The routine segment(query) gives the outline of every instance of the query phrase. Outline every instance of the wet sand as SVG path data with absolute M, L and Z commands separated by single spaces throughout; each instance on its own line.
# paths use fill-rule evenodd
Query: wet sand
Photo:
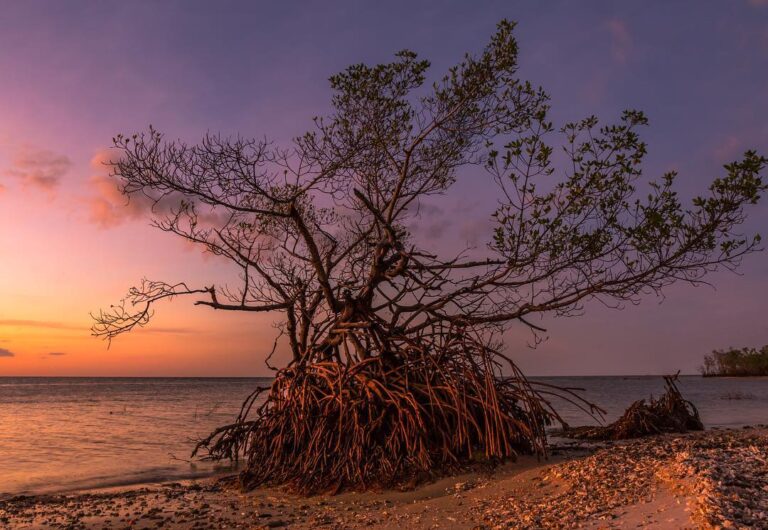
M 408 491 L 347 492 L 334 496 L 299 497 L 276 489 L 258 489 L 247 493 L 239 491 L 232 479 L 213 479 L 89 492 L 70 495 L 16 497 L 0 502 L 0 528 L 69 528 L 73 529 L 138 528 L 367 528 L 390 529 L 454 528 L 461 529 L 532 528 L 768 528 L 768 430 L 752 428 L 649 438 L 635 441 L 595 444 L 576 442 L 556 446 L 548 461 L 527 457 L 500 467 L 491 473 L 470 473 L 441 479 Z

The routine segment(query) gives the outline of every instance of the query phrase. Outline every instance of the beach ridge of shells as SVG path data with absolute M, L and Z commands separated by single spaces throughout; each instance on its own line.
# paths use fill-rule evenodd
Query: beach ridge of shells
M 538 476 L 540 488 L 550 487 L 551 493 L 544 495 L 533 495 L 528 492 L 514 492 L 501 501 L 484 503 L 482 517 L 493 528 L 579 528 L 604 520 L 606 528 L 613 526 L 610 521 L 621 518 L 622 508 L 653 500 L 662 490 L 671 491 L 679 498 L 685 500 L 690 517 L 696 528 L 715 529 L 723 528 L 756 529 L 768 528 L 768 435 L 765 430 L 748 429 L 744 430 L 715 430 L 701 433 L 661 436 L 610 444 L 587 457 L 568 461 L 543 469 Z

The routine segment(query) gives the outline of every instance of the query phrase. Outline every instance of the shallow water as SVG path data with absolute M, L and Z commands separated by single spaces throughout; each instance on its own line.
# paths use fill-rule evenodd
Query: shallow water
M 735 427 L 768 423 L 768 378 L 705 378 L 698 376 L 680 376 L 677 386 L 684 397 L 696 406 L 706 427 Z M 596 377 L 564 377 L 530 378 L 534 380 L 560 386 L 580 388 L 579 395 L 603 408 L 606 412 L 604 421 L 611 422 L 618 418 L 630 404 L 639 399 L 659 396 L 665 392 L 665 383 L 661 376 Z M 566 422 L 573 426 L 596 423 L 591 417 L 570 404 L 554 399 L 553 401 Z
M 121 378 L 0 378 L 0 493 L 39 493 L 185 478 L 210 474 L 217 470 L 211 462 L 187 462 L 195 441 L 210 433 L 213 428 L 232 422 L 239 411 L 242 401 L 260 384 L 268 384 L 268 380 L 246 379 Z
M 161 378 L 0 378 L 0 494 L 56 492 L 209 475 L 217 470 L 212 463 L 187 461 L 195 440 L 235 418 L 242 402 L 256 386 L 268 383 L 265 379 Z M 692 376 L 681 378 L 679 386 L 684 396 L 696 404 L 706 425 L 734 427 L 749 424 L 768 423 L 768 378 L 742 379 L 707 379 Z M 655 377 L 573 377 L 532 379 L 562 386 L 584 388 L 584 397 L 607 409 L 606 422 L 615 419 L 634 400 L 663 393 L 663 379 Z M 559 408 L 567 422 L 573 425 L 594 422 L 571 405 L 560 403 Z

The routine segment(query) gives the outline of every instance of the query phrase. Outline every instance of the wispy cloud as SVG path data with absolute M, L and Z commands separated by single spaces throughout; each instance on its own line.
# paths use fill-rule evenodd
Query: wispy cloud
M 471 218 L 463 221 L 458 228 L 458 237 L 468 245 L 474 247 L 489 242 L 495 225 L 492 219 Z
M 132 220 L 146 219 L 152 216 L 162 216 L 170 214 L 174 209 L 178 207 L 183 197 L 177 193 L 171 193 L 163 196 L 156 200 L 140 193 L 134 193 L 128 198 L 120 191 L 118 179 L 110 175 L 113 163 L 117 161 L 119 154 L 116 150 L 104 149 L 97 152 L 90 162 L 95 173 L 88 180 L 92 192 L 85 200 L 88 211 L 88 221 L 102 228 L 110 228 Z M 198 204 L 199 222 L 206 224 L 220 224 L 227 216 L 218 215 L 212 210 Z
M 735 135 L 728 135 L 717 143 L 714 148 L 713 151 L 715 158 L 718 162 L 724 162 L 729 161 L 739 153 L 741 146 L 741 139 Z
M 626 63 L 631 53 L 632 45 L 632 37 L 627 25 L 623 20 L 616 18 L 611 18 L 606 24 L 611 37 L 611 51 L 614 58 L 618 63 L 622 64 Z
M 97 152 L 90 162 L 94 172 L 89 181 L 92 193 L 86 200 L 89 213 L 89 221 L 103 228 L 109 228 L 119 225 L 128 220 L 142 218 L 151 210 L 152 202 L 149 198 L 139 195 L 132 197 L 130 201 L 119 191 L 117 180 L 110 176 L 111 163 L 115 162 L 118 155 L 116 150 L 104 149 Z
M 87 331 L 88 325 L 76 325 L 60 322 L 16 319 L 0 319 L 0 327 L 18 327 L 41 328 L 66 330 Z M 184 334 L 193 333 L 195 329 L 180 327 L 157 327 L 147 326 L 149 327 L 137 329 L 133 332 L 140 333 L 173 334 Z M 64 353 L 51 353 L 48 355 L 64 355 Z
M 0 348 L 0 357 L 13 357 L 16 355 L 15 354 L 7 349 L 3 348 Z
M 80 330 L 85 329 L 85 326 L 77 326 L 70 324 L 58 322 L 33 320 L 13 319 L 0 319 L 0 326 L 15 327 L 25 327 L 42 328 L 57 329 Z
M 416 215 L 409 227 L 413 231 L 431 240 L 438 239 L 452 226 L 454 219 L 445 212 L 440 206 L 420 201 L 410 211 Z
M 195 330 L 189 328 L 173 327 L 157 327 L 147 326 L 149 327 L 137 329 L 136 332 L 152 333 L 163 334 L 187 334 L 195 332 Z
M 50 191 L 59 185 L 61 178 L 72 168 L 72 163 L 68 157 L 49 150 L 24 148 L 18 151 L 12 161 L 12 165 L 6 172 L 7 174 L 19 178 L 25 186 L 31 186 Z
M 63 356 L 68 355 L 64 352 L 52 352 L 48 353 L 48 356 Z

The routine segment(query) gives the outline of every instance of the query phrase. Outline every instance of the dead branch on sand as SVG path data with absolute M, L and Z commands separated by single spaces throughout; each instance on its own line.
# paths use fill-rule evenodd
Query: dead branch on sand
M 664 376 L 666 389 L 665 393 L 657 399 L 651 398 L 649 402 L 644 399 L 634 402 L 619 419 L 607 426 L 590 426 L 567 428 L 562 431 L 563 436 L 579 439 L 592 440 L 619 440 L 628 439 L 663 433 L 684 433 L 690 431 L 702 431 L 704 427 L 696 407 L 689 401 L 683 398 L 675 382 L 679 376 Z

